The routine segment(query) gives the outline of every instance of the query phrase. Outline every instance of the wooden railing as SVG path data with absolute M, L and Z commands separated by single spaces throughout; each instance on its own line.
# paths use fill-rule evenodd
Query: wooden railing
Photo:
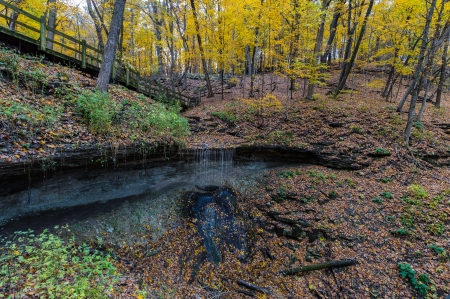
M 93 70 L 98 72 L 102 61 L 102 51 L 93 46 L 89 45 L 85 39 L 78 39 L 48 26 L 46 15 L 38 17 L 19 8 L 3 0 L 0 0 L 0 18 L 5 19 L 5 24 L 1 24 L 0 31 L 14 38 L 28 42 L 37 45 L 38 49 L 48 55 L 57 57 L 64 61 L 78 65 L 83 70 L 87 69 Z M 146 77 L 141 76 L 139 72 L 127 66 L 116 60 L 113 67 L 112 76 L 112 80 L 156 99 L 162 97 L 169 100 L 178 101 L 181 106 L 187 108 L 196 106 L 200 103 L 200 99 L 189 97 L 168 88 Z M 12 11 L 20 16 L 15 20 L 11 17 Z M 13 31 L 7 26 L 7 22 L 15 24 Z M 53 39 L 50 39 L 48 33 L 50 30 L 53 34 Z

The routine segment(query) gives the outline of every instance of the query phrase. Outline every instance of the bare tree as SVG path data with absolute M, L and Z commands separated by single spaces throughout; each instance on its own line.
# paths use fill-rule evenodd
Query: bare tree
M 424 67 L 424 63 L 429 42 L 428 37 L 430 26 L 432 21 L 433 15 L 436 5 L 436 0 L 432 0 L 431 4 L 428 10 L 426 17 L 426 22 L 423 31 L 422 38 L 422 42 L 418 59 L 414 74 L 413 80 L 410 86 L 404 95 L 407 96 L 412 92 L 412 96 L 409 109 L 408 116 L 407 124 L 404 133 L 404 137 L 407 147 L 409 146 L 409 142 L 415 114 L 415 110 L 422 77 Z
M 48 0 L 48 5 L 50 6 L 49 13 L 48 21 L 47 25 L 50 30 L 48 30 L 47 37 L 47 41 L 46 48 L 49 49 L 53 49 L 54 31 L 51 30 L 56 28 L 56 9 L 54 6 L 56 0 Z
M 113 15 L 111 22 L 108 38 L 105 48 L 99 73 L 97 81 L 96 86 L 99 91 L 106 92 L 110 78 L 114 61 L 118 43 L 119 41 L 119 35 L 123 20 L 124 9 L 126 0 L 115 0 Z
M 93 20 L 95 29 L 96 31 L 98 42 L 98 44 L 99 50 L 103 52 L 104 50 L 104 42 L 103 38 L 102 31 L 101 23 L 99 19 L 99 16 L 94 13 L 92 0 L 87 0 L 87 4 L 88 12 L 90 16 Z
M 198 19 L 197 13 L 195 5 L 195 0 L 190 0 L 195 26 L 198 43 L 201 57 L 203 70 L 205 75 L 205 80 L 206 78 L 208 93 L 208 97 L 213 97 L 213 92 L 211 83 L 206 62 L 206 60 L 201 38 Z
M 347 79 L 350 73 L 354 63 L 356 56 L 364 35 L 368 18 L 369 18 L 374 2 L 374 0 L 370 0 L 359 34 L 358 38 L 354 47 L 352 51 L 351 49 L 353 42 L 352 36 L 356 31 L 357 22 L 354 23 L 353 26 L 350 26 L 351 12 L 352 9 L 351 6 L 352 1 L 350 0 L 349 4 L 349 8 L 348 33 L 348 39 L 347 43 L 344 57 L 344 61 L 338 85 L 333 92 L 334 96 L 338 96 L 341 91 L 344 87 Z M 351 56 L 349 55 L 351 51 Z

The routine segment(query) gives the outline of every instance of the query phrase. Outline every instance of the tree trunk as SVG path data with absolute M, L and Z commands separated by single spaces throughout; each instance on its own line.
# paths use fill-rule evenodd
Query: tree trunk
M 150 15 L 150 17 L 154 25 L 154 30 L 156 41 L 155 47 L 156 49 L 158 65 L 158 75 L 162 75 L 164 66 L 163 63 L 163 58 L 162 37 L 162 30 L 163 22 L 161 18 L 158 5 L 159 5 L 159 1 L 151 1 L 151 7 L 152 11 Z
M 366 27 L 367 21 L 370 15 L 374 2 L 374 0 L 370 0 L 369 5 L 366 12 L 362 26 L 359 34 L 358 39 L 354 48 L 351 56 L 350 61 L 346 62 L 344 57 L 344 64 L 339 81 L 339 83 L 337 87 L 334 91 L 333 93 L 335 97 L 338 96 L 341 91 L 344 87 L 347 79 L 353 66 L 358 50 L 363 38 Z M 355 27 L 353 31 L 354 33 L 356 28 Z
M 9 26 L 8 26 L 11 31 L 15 31 L 16 30 L 17 20 L 19 16 L 19 13 L 14 10 L 13 11 L 11 15 L 11 21 L 9 21 Z M 13 5 L 14 5 L 16 8 L 21 1 L 21 0 L 15 0 Z
M 430 88 L 431 82 L 425 78 L 424 80 L 426 81 L 425 84 L 426 86 L 423 100 L 421 108 L 418 115 L 417 116 L 415 120 L 416 122 L 420 122 L 422 116 L 425 110 L 426 105 L 427 101 L 428 93 Z
M 428 35 L 433 16 L 434 11 L 436 6 L 436 0 L 432 0 L 431 5 L 427 13 L 425 26 L 423 30 L 422 38 L 423 38 L 421 46 L 417 64 L 414 75 L 414 79 L 412 83 L 412 92 L 413 92 L 409 108 L 407 124 L 404 132 L 404 136 L 406 144 L 408 147 L 411 134 L 414 118 L 415 111 L 420 84 L 425 58 L 426 51 L 428 47 Z
M 250 75 L 250 84 L 249 97 L 254 97 L 254 88 L 255 70 L 255 59 L 258 46 L 253 46 L 253 50 L 252 52 L 250 64 L 251 66 L 250 68 L 252 73 Z
M 106 44 L 98 77 L 96 85 L 97 89 L 102 92 L 107 92 L 108 85 L 110 78 L 118 44 L 119 40 L 119 35 L 123 20 L 124 9 L 126 0 L 115 0 L 114 9 L 109 32 L 108 39 Z
M 325 49 L 324 53 L 321 58 L 321 63 L 324 63 L 331 64 L 331 55 L 333 42 L 336 35 L 336 31 L 338 23 L 340 16 L 341 15 L 339 11 L 337 11 L 333 14 L 333 18 L 330 24 L 330 33 Z
M 50 30 L 47 31 L 47 41 L 46 48 L 52 50 L 53 48 L 54 32 L 50 29 L 53 29 L 54 30 L 56 26 L 56 11 L 55 7 L 51 7 L 55 4 L 56 0 L 49 0 L 48 3 L 48 4 L 50 7 L 48 20 L 48 24 L 47 25 Z
M 322 43 L 324 32 L 326 15 L 324 12 L 327 8 L 328 4 L 329 6 L 330 1 L 326 0 L 322 0 L 322 6 L 321 10 L 322 14 L 321 21 L 319 28 L 317 32 L 316 41 L 313 54 L 313 59 L 312 64 L 315 66 L 320 55 L 319 53 L 320 53 L 322 47 Z M 311 82 L 311 78 L 309 81 L 307 97 L 308 99 L 312 99 L 314 94 L 315 84 Z
M 449 43 L 448 39 L 447 39 L 444 45 L 444 49 L 443 50 L 441 66 L 440 71 L 440 76 L 437 90 L 435 107 L 440 108 L 441 104 L 442 94 L 445 81 L 447 76 L 446 75 L 447 56 Z
M 210 79 L 207 66 L 206 59 L 204 51 L 202 44 L 202 41 L 200 33 L 199 25 L 196 8 L 195 7 L 195 2 L 194 0 L 190 0 L 195 26 L 196 32 L 202 63 L 203 70 L 205 75 L 205 77 L 207 84 L 208 93 L 208 97 L 212 97 L 214 96 Z
M 88 12 L 91 18 L 93 19 L 94 25 L 95 28 L 98 41 L 98 47 L 101 52 L 105 51 L 104 50 L 104 42 L 103 38 L 101 25 L 99 20 L 97 16 L 95 14 L 92 8 L 92 4 L 91 0 L 87 0 L 87 4 Z

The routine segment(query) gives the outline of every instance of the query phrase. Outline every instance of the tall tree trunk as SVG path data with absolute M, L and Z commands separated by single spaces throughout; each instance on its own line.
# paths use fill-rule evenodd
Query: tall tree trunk
M 94 26 L 95 28 L 98 41 L 98 47 L 101 52 L 105 51 L 104 50 L 104 43 L 100 21 L 98 17 L 94 12 L 92 8 L 92 2 L 91 0 L 87 0 L 87 4 L 88 12 L 94 23 Z
M 49 30 L 47 32 L 47 41 L 46 48 L 49 49 L 53 49 L 54 32 L 51 30 L 52 29 L 54 30 L 56 27 L 56 11 L 55 7 L 53 7 L 56 1 L 57 0 L 49 0 L 48 3 L 48 4 L 50 7 L 48 21 L 48 25 L 47 23 L 48 28 L 52 28 Z
M 195 2 L 194 0 L 190 0 L 195 26 L 198 44 L 199 44 L 199 48 L 201 57 L 203 70 L 205 75 L 205 77 L 207 84 L 208 93 L 208 97 L 212 97 L 214 96 L 210 79 L 207 66 L 206 59 L 204 51 L 202 44 L 202 40 L 201 38 L 199 25 L 196 8 L 195 7 Z
M 156 40 L 156 44 L 155 45 L 157 57 L 158 65 L 158 75 L 162 74 L 163 72 L 164 65 L 163 64 L 163 59 L 162 36 L 162 31 L 163 21 L 160 15 L 159 6 L 159 2 L 154 0 L 155 1 L 151 1 L 151 9 L 152 11 L 149 15 L 154 25 L 154 31 Z
M 358 39 L 353 50 L 350 60 L 348 62 L 344 60 L 344 66 L 340 76 L 339 83 L 337 87 L 333 92 L 334 96 L 338 96 L 341 91 L 344 87 L 349 74 L 352 68 L 360 45 L 365 32 L 367 21 L 371 12 L 374 2 L 374 0 L 370 0 L 369 5 L 366 12 L 362 26 L 359 34 Z M 355 32 L 355 30 L 352 31 Z
M 257 48 L 256 44 L 254 47 L 253 45 L 253 50 L 251 55 L 250 66 L 251 73 L 250 76 L 250 84 L 249 97 L 254 97 L 254 86 L 255 72 L 256 74 L 255 67 L 255 59 L 258 46 Z
M 321 63 L 325 64 L 323 63 L 331 64 L 331 59 L 332 47 L 334 39 L 336 35 L 336 31 L 338 23 L 340 16 L 341 15 L 339 11 L 335 11 L 334 15 L 333 13 L 333 18 L 330 24 L 330 33 L 325 49 L 324 53 L 321 58 Z
M 436 6 L 436 0 L 432 0 L 430 7 L 427 13 L 425 26 L 423 30 L 422 38 L 423 38 L 417 63 L 412 84 L 412 96 L 409 109 L 408 116 L 407 124 L 404 133 L 404 138 L 407 146 L 409 146 L 409 142 L 411 134 L 413 123 L 418 94 L 420 87 L 421 79 L 425 58 L 426 51 L 428 47 L 428 36 L 433 16 L 434 11 Z
M 431 84 L 430 80 L 428 80 L 425 76 L 424 81 L 424 85 L 426 85 L 424 96 L 421 108 L 415 120 L 416 122 L 420 122 L 422 116 L 425 110 L 426 105 L 427 101 L 428 94 Z
M 124 9 L 126 0 L 115 0 L 114 9 L 109 32 L 108 39 L 106 44 L 98 77 L 96 85 L 97 89 L 102 92 L 107 92 L 108 85 L 110 78 L 118 44 L 119 40 L 119 35 L 123 20 Z
M 440 72 L 440 76 L 437 90 L 435 107 L 440 108 L 441 104 L 442 94 L 445 81 L 447 76 L 446 76 L 447 56 L 449 43 L 448 39 L 447 39 L 444 45 L 441 64 Z
M 324 13 L 328 6 L 330 2 L 329 0 L 322 0 L 322 4 L 321 11 L 322 15 L 320 24 L 317 32 L 316 41 L 313 54 L 313 59 L 312 63 L 315 67 L 316 66 L 318 62 L 317 61 L 320 55 L 320 53 L 322 46 L 322 40 L 323 40 L 325 24 L 326 14 Z M 307 97 L 308 99 L 312 99 L 314 94 L 315 84 L 311 82 L 311 78 L 309 81 Z

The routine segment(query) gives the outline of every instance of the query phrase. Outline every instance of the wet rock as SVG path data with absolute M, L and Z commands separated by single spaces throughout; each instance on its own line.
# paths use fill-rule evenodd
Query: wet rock
M 205 258 L 209 261 L 219 264 L 223 259 L 224 253 L 229 250 L 236 253 L 242 262 L 246 262 L 251 256 L 251 250 L 253 242 L 253 225 L 249 218 L 239 211 L 236 204 L 236 194 L 230 188 L 214 186 L 201 187 L 198 192 L 189 192 L 185 194 L 184 201 L 187 205 L 185 208 L 188 216 L 193 219 L 196 224 L 199 233 L 202 238 L 202 246 L 206 249 L 206 254 Z

